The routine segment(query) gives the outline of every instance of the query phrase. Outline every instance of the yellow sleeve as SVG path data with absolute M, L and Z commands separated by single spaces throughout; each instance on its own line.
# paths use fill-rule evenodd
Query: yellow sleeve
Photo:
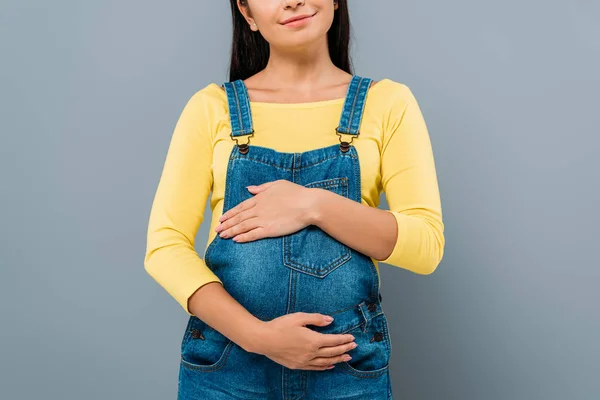
M 398 230 L 397 240 L 393 251 L 389 257 L 381 262 L 409 270 L 419 274 L 431 274 L 437 267 L 443 257 L 445 241 L 440 197 L 432 148 L 427 128 L 419 106 L 412 92 L 406 85 L 398 83 L 399 87 L 396 96 L 392 99 L 392 104 L 382 144 L 381 176 L 383 189 L 391 212 L 396 219 Z
M 146 270 L 184 309 L 188 314 L 192 315 L 188 308 L 188 298 L 200 287 L 210 282 L 222 282 L 208 267 L 196 252 L 194 245 L 196 234 L 204 218 L 204 211 L 212 186 L 212 130 L 213 122 L 207 96 L 201 91 L 197 91 L 188 101 L 179 117 L 173 132 L 160 179 L 151 209 L 147 233 L 147 245 L 144 264 Z

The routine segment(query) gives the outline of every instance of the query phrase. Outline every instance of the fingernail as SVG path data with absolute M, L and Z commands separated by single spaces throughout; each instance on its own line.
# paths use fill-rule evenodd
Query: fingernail
M 326 322 L 331 322 L 333 321 L 333 317 L 329 316 L 326 316 L 325 319 Z
M 343 357 L 344 361 L 348 361 L 352 359 L 352 357 L 348 355 L 347 355 Z
M 357 343 L 353 343 L 351 346 L 351 348 L 356 348 L 357 347 Z

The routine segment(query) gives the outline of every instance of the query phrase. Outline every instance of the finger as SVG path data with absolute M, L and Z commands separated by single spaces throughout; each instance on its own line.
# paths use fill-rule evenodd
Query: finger
M 256 194 L 257 194 L 265 190 L 277 182 L 279 181 L 277 179 L 276 181 L 272 181 L 264 183 L 260 185 L 251 185 L 247 187 L 251 193 Z
M 219 222 L 223 222 L 229 219 L 234 216 L 238 213 L 243 210 L 245 200 L 237 205 L 230 209 L 224 213 L 223 213 L 219 219 Z
M 336 364 L 337 363 L 349 361 L 352 357 L 351 356 L 346 354 L 342 354 L 334 357 L 318 357 L 311 360 L 309 364 L 310 366 L 323 367 Z
M 222 222 L 232 217 L 240 212 L 253 207 L 256 203 L 256 201 L 254 197 L 248 199 L 243 201 L 237 205 L 230 209 L 224 213 L 223 213 L 219 219 L 219 222 Z
M 258 221 L 258 217 L 251 217 L 251 218 L 243 220 L 225 231 L 222 232 L 224 237 L 233 237 L 240 234 L 247 232 L 258 227 L 259 225 Z
M 314 370 L 321 371 L 328 370 L 334 368 L 334 365 L 330 365 L 325 367 L 313 366 L 307 366 L 301 369 L 310 370 Z
M 294 315 L 302 324 L 302 326 L 311 325 L 322 326 L 330 324 L 332 322 L 326 320 L 327 315 L 319 313 L 296 312 Z
M 229 229 L 245 220 L 256 216 L 255 208 L 249 208 L 231 217 L 227 220 L 223 222 L 216 228 L 218 233 L 223 233 Z M 229 234 L 232 232 L 228 232 Z
M 262 190 L 263 190 L 275 184 L 281 180 L 275 180 L 273 181 L 266 182 L 259 186 Z
M 248 232 L 240 234 L 231 239 L 235 241 L 236 242 L 245 242 L 257 240 L 268 236 L 266 234 L 267 230 L 262 227 L 258 227 L 258 228 L 252 230 Z
M 357 346 L 356 342 L 352 342 L 336 346 L 322 347 L 317 350 L 316 355 L 320 357 L 335 357 L 350 351 L 356 348 Z
M 317 339 L 318 347 L 328 347 L 340 345 L 353 341 L 354 341 L 355 337 L 351 334 L 327 334 L 317 333 L 320 337 Z

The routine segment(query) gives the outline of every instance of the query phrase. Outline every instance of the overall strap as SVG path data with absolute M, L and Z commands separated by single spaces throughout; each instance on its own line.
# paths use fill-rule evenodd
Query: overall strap
M 368 90 L 372 81 L 371 78 L 362 77 L 354 74 L 348 87 L 344 104 L 338 127 L 336 131 L 342 134 L 350 134 L 356 136 L 359 134 L 359 130 L 367 95 Z
M 243 80 L 239 79 L 231 82 L 225 82 L 223 86 L 226 92 L 231 126 L 231 132 L 230 136 L 236 141 L 239 151 L 243 154 L 247 154 L 249 140 L 245 143 L 239 144 L 236 137 L 244 135 L 254 134 L 252 117 L 249 96 Z

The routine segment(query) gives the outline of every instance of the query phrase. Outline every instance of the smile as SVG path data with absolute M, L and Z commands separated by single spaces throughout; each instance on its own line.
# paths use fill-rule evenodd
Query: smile
M 301 26 L 306 24 L 311 20 L 314 15 L 310 15 L 312 16 L 305 17 L 300 19 L 298 19 L 282 24 L 283 25 L 287 27 L 294 27 Z

